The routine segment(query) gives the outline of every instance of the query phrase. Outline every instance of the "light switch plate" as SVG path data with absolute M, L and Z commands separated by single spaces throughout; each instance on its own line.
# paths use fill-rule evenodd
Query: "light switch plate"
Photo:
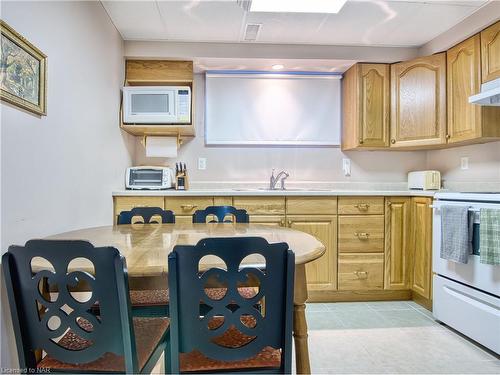
M 461 170 L 468 170 L 469 168 L 469 158 L 467 157 L 461 157 L 460 162 L 461 166 Z
M 351 174 L 351 160 L 346 158 L 343 158 L 342 160 L 342 164 L 343 172 L 345 176 L 350 176 Z
M 206 170 L 206 166 L 207 160 L 206 158 L 198 158 L 198 170 Z

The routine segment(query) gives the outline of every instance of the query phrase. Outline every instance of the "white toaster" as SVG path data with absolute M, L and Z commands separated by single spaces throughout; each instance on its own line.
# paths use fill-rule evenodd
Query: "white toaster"
M 425 190 L 439 190 L 441 187 L 441 175 L 439 171 L 431 170 L 425 171 L 414 171 L 408 173 L 408 189 Z

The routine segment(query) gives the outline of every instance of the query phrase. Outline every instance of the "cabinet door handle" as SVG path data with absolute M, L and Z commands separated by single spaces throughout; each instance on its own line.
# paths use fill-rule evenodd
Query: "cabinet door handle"
M 279 225 L 283 227 L 286 225 L 285 220 L 286 219 L 281 219 Z
M 449 135 L 448 133 L 446 136 L 446 139 L 450 139 L 451 137 L 450 133 Z
M 363 203 L 359 203 L 361 204 L 355 204 L 354 207 L 359 209 L 361 211 L 367 211 L 369 208 L 369 204 Z
M 364 141 L 361 137 L 359 140 L 359 144 L 363 144 L 364 142 Z
M 396 142 L 396 140 L 395 139 L 391 139 L 390 143 L 391 141 L 391 144 L 395 144 Z
M 359 238 L 357 239 L 364 240 L 368 240 L 369 236 L 369 233 L 363 232 L 355 232 L 354 235 Z
M 191 210 L 197 207 L 197 205 L 189 204 L 185 204 L 181 205 L 182 210 L 188 211 L 186 210 Z
M 354 274 L 360 279 L 367 279 L 368 277 L 368 272 L 366 271 L 355 271 Z
M 292 224 L 292 220 L 288 220 L 288 225 L 290 228 Z

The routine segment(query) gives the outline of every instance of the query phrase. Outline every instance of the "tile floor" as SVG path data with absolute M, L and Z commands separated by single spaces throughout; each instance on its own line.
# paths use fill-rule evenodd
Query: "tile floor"
M 312 373 L 334 373 L 357 374 L 369 373 L 420 374 L 442 373 L 453 374 L 478 374 L 483 373 L 500 374 L 500 359 L 444 326 L 434 321 L 430 312 L 412 301 L 391 302 L 309 303 L 306 310 L 309 329 L 309 344 Z

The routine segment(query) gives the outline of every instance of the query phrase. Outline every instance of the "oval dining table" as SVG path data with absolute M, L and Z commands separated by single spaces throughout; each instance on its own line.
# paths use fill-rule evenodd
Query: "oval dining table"
M 220 223 L 195 224 L 189 223 L 177 223 L 175 224 L 138 224 L 95 227 L 67 232 L 48 237 L 46 239 L 54 239 L 87 240 L 95 246 L 112 246 L 118 249 L 126 260 L 129 278 L 134 279 L 155 278 L 163 279 L 166 285 L 168 270 L 168 255 L 176 245 L 195 245 L 199 240 L 209 237 L 264 237 L 269 243 L 286 242 L 295 255 L 295 268 L 293 330 L 296 358 L 296 367 L 297 373 L 310 374 L 310 365 L 307 339 L 308 335 L 305 313 L 305 303 L 307 299 L 307 290 L 305 264 L 323 256 L 326 247 L 314 237 L 306 233 L 288 228 L 260 224 Z

